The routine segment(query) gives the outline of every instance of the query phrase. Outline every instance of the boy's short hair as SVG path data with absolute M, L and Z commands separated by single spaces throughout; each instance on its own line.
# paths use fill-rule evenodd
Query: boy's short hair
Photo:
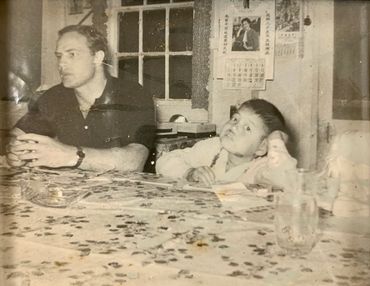
M 263 121 L 269 135 L 272 131 L 278 130 L 287 133 L 287 129 L 285 124 L 285 120 L 283 116 L 276 106 L 269 102 L 263 99 L 253 99 L 246 101 L 240 105 L 239 110 L 246 108 L 251 110 L 261 117 Z

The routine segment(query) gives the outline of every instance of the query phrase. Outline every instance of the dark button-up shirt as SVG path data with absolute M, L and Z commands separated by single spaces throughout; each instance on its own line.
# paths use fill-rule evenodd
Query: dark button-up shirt
M 54 86 L 44 93 L 29 110 L 29 112 L 17 122 L 16 126 L 27 133 L 34 133 L 54 137 L 63 143 L 70 145 L 97 148 L 105 148 L 120 147 L 132 143 L 137 143 L 142 144 L 151 149 L 154 139 L 155 132 L 154 111 L 153 98 L 145 93 L 143 88 L 139 84 L 111 77 L 108 77 L 106 86 L 101 96 L 96 99 L 85 119 L 79 108 L 79 106 L 75 93 L 73 89 L 66 88 L 61 84 Z

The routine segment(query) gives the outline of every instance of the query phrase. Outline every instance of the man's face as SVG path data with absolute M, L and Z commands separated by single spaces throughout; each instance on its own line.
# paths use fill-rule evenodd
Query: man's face
M 89 49 L 87 39 L 82 35 L 76 32 L 67 32 L 59 38 L 56 49 L 55 54 L 57 58 L 58 66 L 59 71 L 63 85 L 68 88 L 78 88 L 89 82 L 94 76 L 96 67 L 94 61 L 95 57 Z
M 250 26 L 248 22 L 247 21 L 243 21 L 242 25 L 244 30 L 249 30 L 250 28 Z
M 233 114 L 232 118 L 225 124 L 221 132 L 220 137 L 221 143 L 224 148 L 231 153 L 242 157 L 247 156 L 251 156 L 255 153 L 266 134 L 265 131 L 265 127 L 262 119 L 254 112 L 246 108 L 244 108 Z

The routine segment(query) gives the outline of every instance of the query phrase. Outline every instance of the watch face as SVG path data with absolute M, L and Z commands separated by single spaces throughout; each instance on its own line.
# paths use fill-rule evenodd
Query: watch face
M 85 154 L 82 149 L 79 148 L 77 152 L 77 154 L 80 158 L 84 158 L 85 156 Z
M 77 146 L 79 147 L 77 147 L 77 151 L 76 153 L 78 157 L 78 159 L 76 163 L 73 167 L 74 168 L 78 168 L 81 164 L 83 160 L 85 157 L 85 153 L 83 151 L 82 147 Z

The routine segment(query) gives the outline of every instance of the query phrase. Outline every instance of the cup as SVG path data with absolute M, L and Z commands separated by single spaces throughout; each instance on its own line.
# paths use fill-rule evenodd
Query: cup
M 316 193 L 318 205 L 321 208 L 331 213 L 333 209 L 333 205 L 338 195 L 340 186 L 340 179 L 338 178 L 332 177 L 325 173 L 322 173 L 318 175 Z
M 298 169 L 287 175 L 288 181 L 283 193 L 275 195 L 275 214 L 274 221 L 277 245 L 287 254 L 293 257 L 298 257 L 310 253 L 317 241 L 318 213 L 318 208 L 314 194 L 314 190 L 316 185 L 316 177 L 314 173 L 308 170 Z

